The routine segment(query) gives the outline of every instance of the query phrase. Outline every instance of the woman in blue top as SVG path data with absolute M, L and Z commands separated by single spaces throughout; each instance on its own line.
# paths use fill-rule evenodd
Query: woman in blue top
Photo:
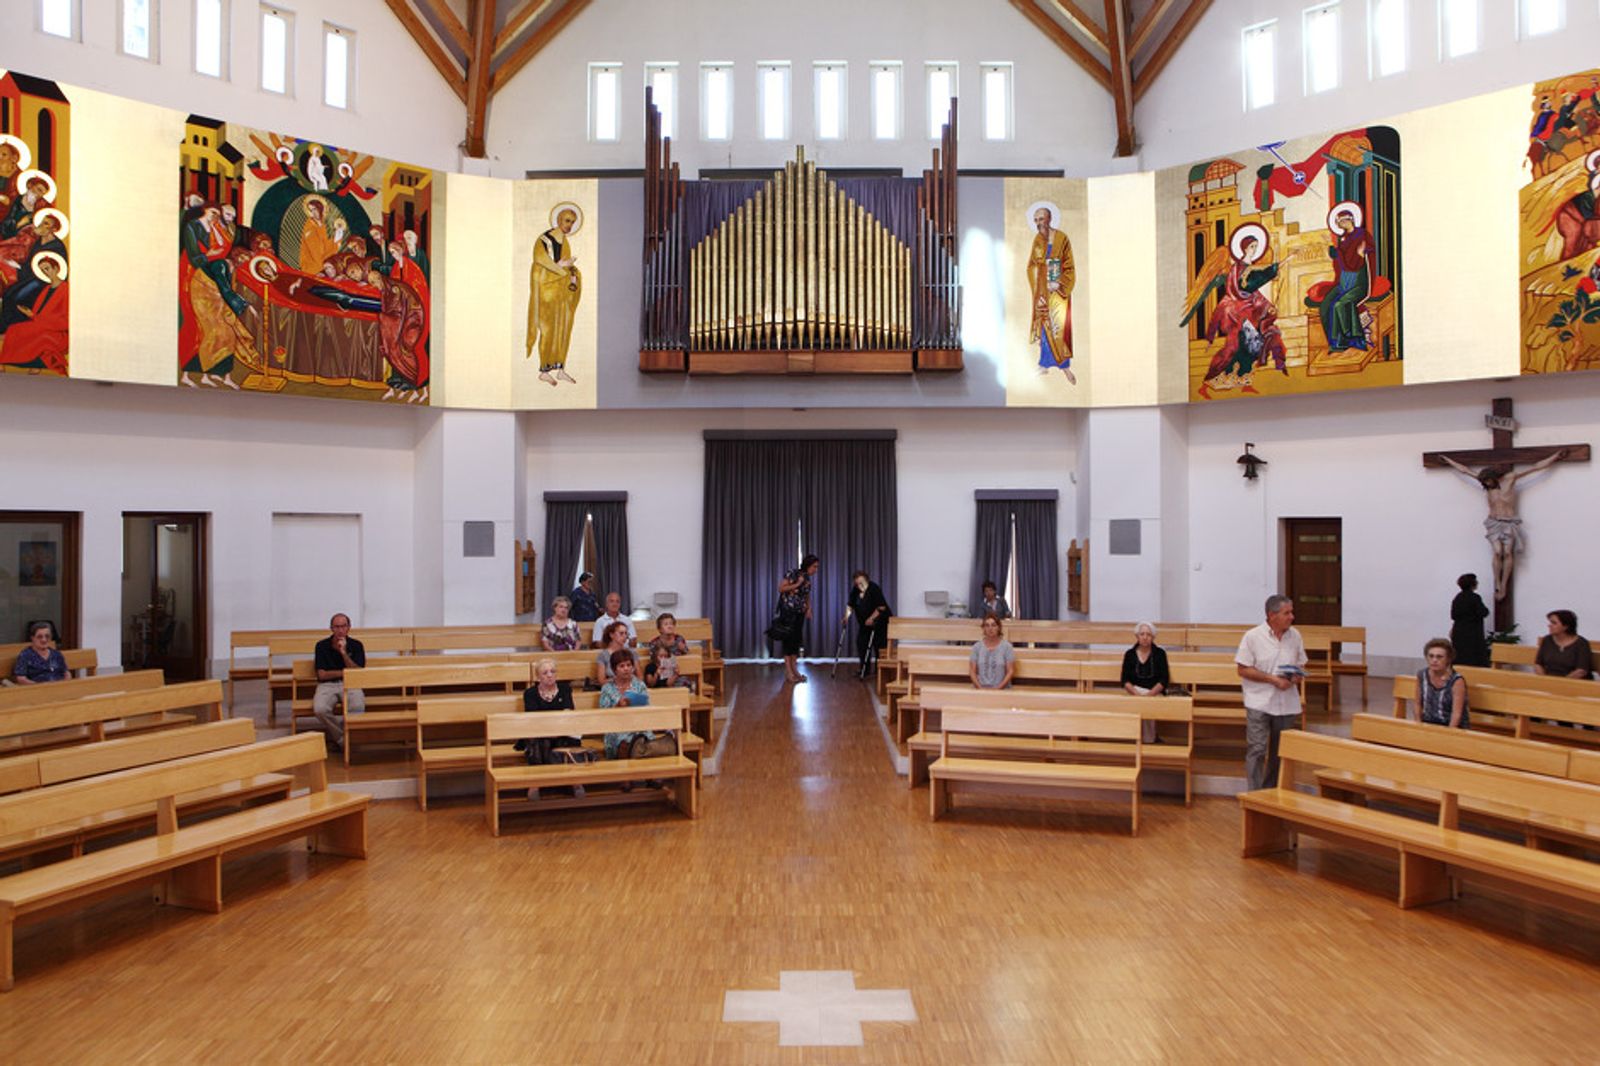
M 636 660 L 632 651 L 626 648 L 612 651 L 610 665 L 612 676 L 600 689 L 599 704 L 602 708 L 649 706 L 650 700 L 648 687 L 636 675 Z M 606 759 L 616 759 L 620 746 L 631 741 L 636 734 L 628 733 L 607 733 L 604 738 Z M 613 628 L 621 628 L 619 623 Z M 649 738 L 651 734 L 642 734 Z
M 1453 728 L 1468 728 L 1469 716 L 1466 680 L 1454 670 L 1455 651 L 1451 641 L 1436 637 L 1424 646 L 1426 667 L 1417 674 L 1417 697 L 1420 720 L 1426 723 L 1444 725 Z
M 36 622 L 29 626 L 29 645 L 18 654 L 13 670 L 13 680 L 18 684 L 32 684 L 62 681 L 68 678 L 68 670 L 65 660 L 60 651 L 51 646 L 51 625 L 47 622 Z

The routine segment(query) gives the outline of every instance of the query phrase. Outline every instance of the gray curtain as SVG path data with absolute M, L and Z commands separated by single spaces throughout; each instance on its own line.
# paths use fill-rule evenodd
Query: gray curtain
M 796 468 L 804 473 L 800 513 L 804 552 L 817 554 L 822 561 L 812 591 L 812 616 L 806 648 L 811 655 L 831 656 L 836 648 L 854 569 L 864 569 L 882 589 L 892 611 L 897 608 L 897 492 L 895 440 L 827 439 L 796 442 L 798 455 Z
M 1011 547 L 1010 536 L 1014 501 L 1002 499 L 977 499 L 973 563 L 968 598 L 969 610 L 975 610 L 982 599 L 982 583 L 991 581 L 1004 593 Z M 1021 618 L 1034 617 L 1024 612 L 1022 604 L 1010 604 L 1014 616 Z
M 804 552 L 818 554 L 822 565 L 812 584 L 812 618 L 803 641 L 806 654 L 831 654 L 846 601 L 850 571 L 866 568 L 894 606 L 896 591 L 897 506 L 894 441 L 890 439 L 815 439 L 712 439 L 706 441 L 703 514 L 702 603 L 727 657 L 765 657 L 773 651 L 764 634 L 776 607 L 777 588 L 783 574 L 797 566 L 801 538 Z
M 1061 564 L 1057 559 L 1057 500 L 1016 500 L 1011 504 L 1016 523 L 1016 563 L 1019 604 L 1013 606 L 1019 617 L 1037 619 L 1057 619 L 1059 615 L 1059 577 Z
M 582 548 L 585 517 L 592 505 L 579 501 L 557 501 L 545 500 L 546 522 L 541 580 L 541 617 L 549 617 L 549 605 L 557 596 L 568 595 L 571 591 Z
M 627 515 L 625 501 L 596 501 L 586 505 L 593 519 L 596 557 L 594 567 L 597 593 L 603 607 L 605 596 L 614 591 L 620 594 L 624 615 L 631 610 Z

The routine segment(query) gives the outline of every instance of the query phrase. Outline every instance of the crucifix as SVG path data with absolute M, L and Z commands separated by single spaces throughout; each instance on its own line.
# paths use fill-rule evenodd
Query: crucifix
M 1492 432 L 1492 448 L 1484 449 L 1423 453 L 1424 468 L 1448 467 L 1478 482 L 1487 497 L 1488 515 L 1484 520 L 1485 535 L 1494 553 L 1494 626 L 1497 631 L 1507 630 L 1514 622 L 1513 582 L 1515 558 L 1524 545 L 1515 484 L 1523 478 L 1560 462 L 1587 462 L 1590 458 L 1590 445 L 1581 444 L 1516 447 L 1511 439 L 1518 426 L 1512 415 L 1512 398 L 1495 398 L 1485 424 Z M 1518 463 L 1531 464 L 1520 470 L 1514 469 Z

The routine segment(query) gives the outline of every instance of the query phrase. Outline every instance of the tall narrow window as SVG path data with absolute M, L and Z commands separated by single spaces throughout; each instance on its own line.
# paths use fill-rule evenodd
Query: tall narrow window
M 701 108 L 702 138 L 713 141 L 725 141 L 731 138 L 733 126 L 733 69 L 731 63 L 704 63 L 701 67 Z
M 645 72 L 646 84 L 652 91 L 653 102 L 660 114 L 663 136 L 676 137 L 676 122 L 678 86 L 678 64 L 669 62 L 646 63 Z
M 224 67 L 226 32 L 225 22 L 226 12 L 222 0 L 194 0 L 193 36 L 194 40 L 194 68 L 197 73 L 217 78 L 224 77 Z
M 273 6 L 263 6 L 261 10 L 260 30 L 261 52 L 260 86 L 265 91 L 287 95 L 292 92 L 293 36 L 293 13 Z
M 950 116 L 951 101 L 958 93 L 958 64 L 954 62 L 935 62 L 926 64 L 926 80 L 928 107 L 928 137 L 936 141 L 941 137 L 943 128 Z
M 156 0 L 121 0 L 120 6 L 121 38 L 120 49 L 123 54 L 144 59 L 155 59 L 154 48 L 156 16 Z
M 1476 52 L 1480 46 L 1480 0 L 1439 0 L 1439 26 L 1441 55 L 1446 58 L 1454 58 Z
M 1385 77 L 1404 71 L 1407 63 L 1407 0 L 1370 0 L 1369 13 L 1370 73 L 1373 78 Z
M 1012 122 L 1013 68 L 1010 62 L 998 63 L 985 63 L 980 65 L 980 76 L 983 93 L 984 121 L 984 140 L 1003 141 L 1012 139 Z
M 770 61 L 757 63 L 758 81 L 759 125 L 761 138 L 765 140 L 785 140 L 789 138 L 790 106 L 790 64 L 786 62 Z
M 350 90 L 354 70 L 355 36 L 352 31 L 325 23 L 323 27 L 324 54 L 323 89 L 323 99 L 327 106 L 344 109 L 350 107 Z
M 39 0 L 39 28 L 43 33 L 73 40 L 77 35 L 77 0 Z
M 816 137 L 820 140 L 833 140 L 842 139 L 847 135 L 848 77 L 847 65 L 843 61 L 833 62 L 814 63 L 814 97 Z
M 1341 54 L 1339 3 L 1334 0 L 1305 9 L 1303 16 L 1303 43 L 1304 91 L 1308 96 L 1338 88 Z
M 1519 0 L 1518 7 L 1519 38 L 1529 38 L 1556 32 L 1562 28 L 1564 20 L 1564 5 L 1562 0 Z
M 871 62 L 870 69 L 872 120 L 872 136 L 878 140 L 895 140 L 901 136 L 902 106 L 902 85 L 903 65 L 898 62 Z
M 1275 100 L 1276 20 L 1248 27 L 1242 34 L 1242 62 L 1244 78 L 1244 103 L 1246 111 L 1270 106 Z
M 589 63 L 589 139 L 598 142 L 614 142 L 620 139 L 620 90 L 621 66 L 618 62 Z

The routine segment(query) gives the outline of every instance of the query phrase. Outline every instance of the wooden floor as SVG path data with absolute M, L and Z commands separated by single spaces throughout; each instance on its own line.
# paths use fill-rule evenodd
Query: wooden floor
M 17 941 L 17 989 L 0 997 L 0 1062 L 120 1062 L 934 1063 L 1221 1062 L 1265 1055 L 1284 1061 L 1561 1062 L 1593 1059 L 1600 992 L 1600 916 L 1577 922 L 1558 911 L 1474 890 L 1460 902 L 1401 913 L 1393 865 L 1306 842 L 1297 859 L 1241 861 L 1238 811 L 1232 799 L 1150 800 L 1133 840 L 1121 805 L 964 812 L 933 825 L 925 794 L 893 775 L 864 689 L 813 666 L 810 685 L 780 687 L 778 667 L 730 670 L 738 691 L 721 776 L 706 779 L 702 820 L 628 810 L 513 818 L 504 837 L 489 837 L 478 800 L 456 800 L 422 815 L 409 800 L 374 805 L 368 862 L 313 856 L 290 846 L 227 866 L 223 914 L 164 911 L 133 895 L 22 930 Z M 725 990 L 776 989 L 781 970 L 853 970 L 858 989 L 910 989 L 918 1022 L 867 1024 L 862 1048 L 779 1048 L 777 1025 L 721 1022 Z

